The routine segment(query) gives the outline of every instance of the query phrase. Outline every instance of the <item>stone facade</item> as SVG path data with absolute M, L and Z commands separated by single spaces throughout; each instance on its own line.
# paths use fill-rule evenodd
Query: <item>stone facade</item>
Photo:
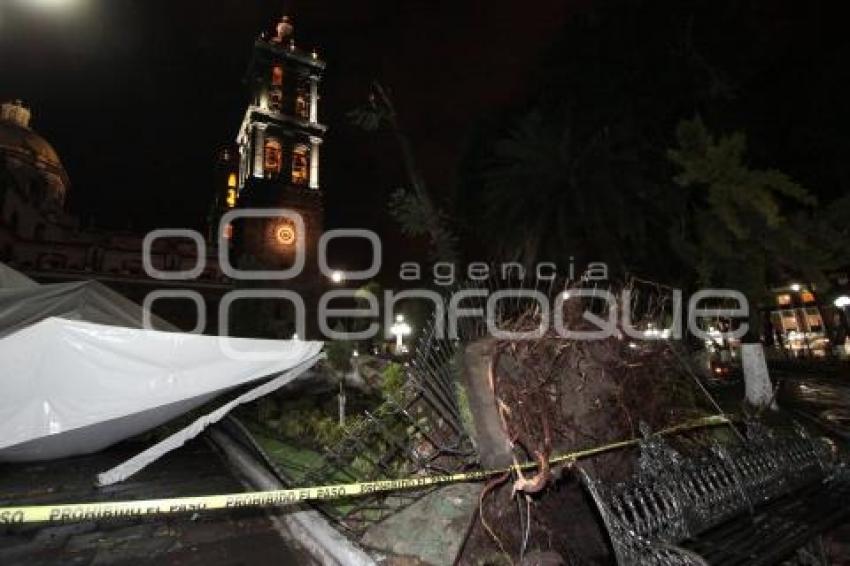
M 207 245 L 206 267 L 197 279 L 189 281 L 163 281 L 149 277 L 144 271 L 142 261 L 143 234 L 81 227 L 79 220 L 65 209 L 65 199 L 71 184 L 57 154 L 50 144 L 30 127 L 30 112 L 19 102 L 3 104 L 0 122 L 0 260 L 43 284 L 96 278 L 141 305 L 148 292 L 159 289 L 189 289 L 202 294 L 207 310 L 207 332 L 216 332 L 217 304 L 221 296 L 232 288 L 232 284 L 221 272 L 218 266 L 217 247 Z M 153 266 L 161 270 L 187 270 L 196 265 L 198 249 L 190 239 L 160 239 L 153 243 L 151 258 Z M 155 302 L 153 310 L 162 317 L 184 328 L 194 328 L 196 317 L 195 305 L 185 299 Z

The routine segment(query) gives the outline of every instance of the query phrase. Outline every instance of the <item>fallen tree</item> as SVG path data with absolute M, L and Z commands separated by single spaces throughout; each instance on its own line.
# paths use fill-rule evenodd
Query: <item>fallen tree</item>
M 485 352 L 483 364 L 466 363 L 464 379 L 467 388 L 477 387 L 493 397 L 489 411 L 481 401 L 472 407 L 476 430 L 474 434 L 484 464 L 518 464 L 532 460 L 538 464 L 532 472 L 509 472 L 491 481 L 481 493 L 478 519 L 473 526 L 460 561 L 464 564 L 512 564 L 530 560 L 534 563 L 598 564 L 607 561 L 608 548 L 597 520 L 568 463 L 550 468 L 549 459 L 556 455 L 640 436 L 641 423 L 656 431 L 708 413 L 693 376 L 668 340 L 633 341 L 622 335 L 594 341 L 568 340 L 552 331 L 535 340 L 498 340 L 488 336 L 466 347 L 468 351 Z M 603 454 L 581 464 L 598 476 L 614 482 L 626 479 L 632 472 L 635 455 L 632 449 Z M 531 307 L 502 322 L 501 328 L 514 332 L 531 331 L 539 326 L 539 311 Z M 592 330 L 592 325 L 583 318 L 581 302 L 565 302 L 565 319 L 571 329 Z

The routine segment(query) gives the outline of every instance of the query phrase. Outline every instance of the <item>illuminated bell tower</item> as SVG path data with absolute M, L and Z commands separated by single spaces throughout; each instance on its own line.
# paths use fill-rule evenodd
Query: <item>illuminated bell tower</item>
M 318 296 L 323 286 L 316 257 L 316 246 L 323 229 L 322 193 L 319 182 L 320 150 L 326 126 L 318 122 L 319 85 L 326 63 L 319 59 L 316 51 L 304 52 L 296 46 L 292 24 L 286 16 L 277 24 L 275 33 L 270 36 L 263 34 L 255 43 L 247 77 L 251 98 L 237 137 L 239 167 L 237 173 L 236 207 L 258 209 L 284 208 L 298 212 L 304 220 L 304 233 L 300 235 L 292 222 L 279 218 L 254 219 L 238 221 L 233 228 L 233 251 L 242 269 L 284 270 L 294 263 L 297 238 L 304 238 L 305 259 L 303 274 L 292 280 L 274 282 L 273 286 L 297 291 L 305 297 L 309 321 L 316 318 L 311 314 L 310 296 Z

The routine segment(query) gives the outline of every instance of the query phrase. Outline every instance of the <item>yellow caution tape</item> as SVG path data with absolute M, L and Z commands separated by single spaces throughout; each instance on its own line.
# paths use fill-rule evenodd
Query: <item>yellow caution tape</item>
M 449 483 L 478 481 L 504 473 L 511 469 L 528 469 L 536 467 L 536 463 L 531 462 L 518 466 L 497 470 L 467 472 L 448 475 L 415 477 L 411 478 L 265 491 L 145 500 L 14 507 L 0 507 L 0 525 L 7 525 L 40 522 L 64 522 L 85 521 L 116 518 L 129 518 L 234 508 L 284 506 L 305 502 L 361 496 L 381 492 L 420 488 Z M 640 440 L 632 439 L 593 448 L 571 452 L 550 459 L 551 464 L 572 462 L 598 454 L 636 445 Z M 695 420 L 660 431 L 656 435 L 667 435 L 683 431 L 732 423 L 726 416 L 716 415 Z

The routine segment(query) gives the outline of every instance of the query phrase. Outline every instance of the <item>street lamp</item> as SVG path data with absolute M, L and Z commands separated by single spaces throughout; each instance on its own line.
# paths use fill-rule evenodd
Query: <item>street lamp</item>
M 797 283 L 795 283 L 790 286 L 791 290 L 795 292 L 799 292 L 801 289 L 801 285 Z
M 337 270 L 332 272 L 331 277 L 332 282 L 336 284 L 340 284 L 344 282 L 345 280 L 345 276 L 344 272 Z
M 403 343 L 403 337 L 411 334 L 412 330 L 409 324 L 406 323 L 402 314 L 396 315 L 396 322 L 390 328 L 390 333 L 396 337 L 396 353 L 402 353 L 406 351 L 406 348 Z
M 847 295 L 843 295 L 838 297 L 834 300 L 834 306 L 838 308 L 844 308 L 850 306 L 850 299 Z

